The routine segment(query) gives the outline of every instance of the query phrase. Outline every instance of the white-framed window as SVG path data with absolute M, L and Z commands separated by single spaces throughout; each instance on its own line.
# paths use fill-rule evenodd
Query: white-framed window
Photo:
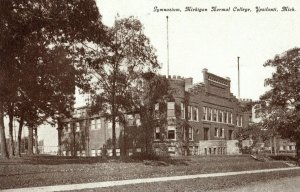
M 80 132 L 80 124 L 81 123 L 77 122 L 74 124 L 76 125 L 75 128 L 76 132 Z
M 215 135 L 213 136 L 218 137 L 219 137 L 219 128 L 215 127 Z
M 212 120 L 212 109 L 211 108 L 207 108 L 207 116 L 208 116 L 207 120 L 210 121 Z
M 216 123 L 217 119 L 217 110 L 215 109 L 213 109 L 213 121 L 215 121 Z
M 135 114 L 135 122 L 136 126 L 140 126 L 141 125 L 140 114 Z
M 97 120 L 93 119 L 92 118 L 90 126 L 91 130 L 95 130 L 96 128 L 96 121 Z
M 224 111 L 224 121 L 222 122 L 227 123 L 228 123 L 228 112 L 226 111 Z
M 95 120 L 95 129 L 100 129 L 101 127 L 101 119 L 99 118 Z
M 175 126 L 173 126 L 169 125 L 168 128 L 167 137 L 168 139 L 172 139 L 175 140 L 176 138 L 176 130 Z
M 198 107 L 193 106 L 192 109 L 193 122 L 194 121 L 198 121 Z
M 111 121 L 107 121 L 107 127 L 108 129 L 112 129 L 112 122 Z
M 175 102 L 168 102 L 167 105 L 167 117 L 170 118 L 175 118 Z
M 233 116 L 232 112 L 230 112 L 229 119 L 229 123 L 232 124 L 233 124 Z
M 185 107 L 184 103 L 181 103 L 181 119 L 185 119 Z
M 91 156 L 97 156 L 96 150 L 94 149 L 92 149 L 91 152 Z
M 127 117 L 128 126 L 133 126 L 134 124 L 134 119 L 132 114 L 128 114 Z
M 86 110 L 84 109 L 82 109 L 81 114 L 83 117 L 86 116 Z
M 220 128 L 220 135 L 219 133 L 220 137 L 224 138 L 224 128 Z
M 154 138 L 156 140 L 160 140 L 160 127 L 155 127 L 155 131 L 154 135 L 155 133 Z
M 189 127 L 189 138 L 188 136 L 189 140 L 191 140 L 192 142 L 193 138 L 193 128 L 191 127 Z
M 223 111 L 222 110 L 218 110 L 218 121 L 222 123 L 223 121 Z
M 71 123 L 67 123 L 66 130 L 67 134 L 69 132 L 71 132 Z
M 190 106 L 189 105 L 187 110 L 189 111 L 187 111 L 188 115 L 188 120 L 192 120 L 192 107 Z
M 207 107 L 203 107 L 202 110 L 203 108 L 203 114 L 202 118 L 203 120 L 207 120 Z
M 239 115 L 237 115 L 236 118 L 236 125 L 239 126 Z
M 243 119 L 241 115 L 240 117 L 240 125 L 242 128 L 243 124 Z
M 154 116 L 157 120 L 158 119 L 160 115 L 159 110 L 159 103 L 156 103 L 154 107 Z

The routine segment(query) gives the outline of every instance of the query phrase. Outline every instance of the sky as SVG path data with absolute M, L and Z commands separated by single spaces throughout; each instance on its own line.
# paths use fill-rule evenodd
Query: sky
M 167 72 L 167 27 L 166 16 L 169 15 L 169 67 L 170 75 L 178 75 L 186 77 L 193 77 L 195 82 L 203 82 L 202 69 L 205 68 L 210 72 L 223 77 L 229 77 L 231 80 L 231 90 L 234 95 L 238 96 L 238 86 L 237 57 L 240 56 L 240 76 L 241 98 L 246 98 L 257 100 L 268 89 L 264 87 L 264 79 L 270 77 L 274 69 L 263 67 L 263 65 L 268 59 L 272 59 L 275 55 L 300 45 L 300 1 L 294 0 L 224 0 L 220 1 L 212 0 L 98 0 L 97 5 L 102 16 L 102 21 L 105 25 L 112 26 L 117 14 L 122 18 L 130 16 L 136 16 L 143 24 L 145 33 L 148 37 L 157 51 L 158 58 L 162 66 L 160 73 L 166 76 Z M 188 6 L 203 8 L 207 8 L 209 12 L 184 12 L 184 8 Z M 179 8 L 182 12 L 154 12 L 155 5 L 159 8 Z M 277 8 L 279 12 L 264 12 L 256 13 L 256 6 L 263 8 L 267 7 L 272 8 Z M 212 6 L 216 6 L 219 8 L 226 8 L 230 7 L 232 12 L 210 12 Z M 235 7 L 251 8 L 251 12 L 233 12 L 232 9 Z M 281 12 L 282 6 L 294 7 L 297 10 L 293 12 Z
M 263 64 L 269 59 L 289 49 L 300 46 L 300 1 L 294 0 L 224 0 L 220 1 L 212 0 L 97 0 L 97 5 L 102 16 L 102 22 L 108 26 L 112 26 L 117 15 L 121 18 L 130 16 L 134 16 L 140 20 L 144 26 L 144 32 L 149 38 L 152 44 L 157 51 L 158 59 L 162 66 L 160 74 L 167 75 L 167 30 L 166 16 L 169 15 L 169 57 L 170 75 L 177 75 L 194 78 L 194 82 L 203 82 L 202 69 L 205 68 L 210 72 L 223 77 L 229 77 L 231 80 L 231 91 L 234 95 L 238 95 L 238 91 L 237 57 L 240 56 L 240 62 L 241 98 L 248 98 L 256 101 L 267 89 L 264 85 L 264 80 L 272 75 L 273 69 L 263 67 Z M 39 131 L 39 139 L 44 139 L 46 145 L 57 145 L 57 133 L 56 129 L 44 124 Z M 263 8 L 267 7 L 281 9 L 282 6 L 294 7 L 297 10 L 293 12 L 264 12 L 256 13 L 256 6 Z M 176 8 L 181 9 L 181 12 L 153 12 L 155 5 L 159 8 Z M 209 12 L 183 12 L 186 6 L 202 8 L 207 8 Z M 232 12 L 210 12 L 212 6 L 216 6 L 219 8 L 226 8 L 230 7 Z M 233 12 L 232 9 L 235 7 L 251 8 L 251 12 Z M 80 106 L 84 105 L 84 97 L 77 95 L 77 102 L 75 106 Z

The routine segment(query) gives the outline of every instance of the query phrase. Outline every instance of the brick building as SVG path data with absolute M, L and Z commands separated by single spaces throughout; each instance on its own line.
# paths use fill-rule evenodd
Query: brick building
M 249 122 L 251 118 L 251 113 L 243 111 L 242 103 L 230 92 L 230 87 L 231 83 L 229 78 L 224 78 L 208 72 L 206 68 L 203 71 L 203 82 L 199 83 L 193 83 L 193 78 L 169 77 L 169 81 L 173 92 L 173 102 L 168 102 L 167 109 L 167 117 L 168 121 L 166 129 L 167 129 L 167 140 L 161 141 L 158 128 L 155 133 L 156 136 L 154 148 L 159 152 L 160 144 L 167 143 L 168 153 L 176 155 L 186 154 L 189 150 L 189 154 L 194 155 L 232 154 L 238 154 L 239 150 L 237 144 L 235 133 L 237 129 L 246 126 Z M 181 122 L 188 122 L 183 127 Z M 181 112 L 176 112 L 176 109 Z
M 157 117 L 153 124 L 153 135 L 149 135 L 149 138 L 153 138 L 152 147 L 156 153 L 166 153 L 170 155 L 185 155 L 188 153 L 192 155 L 234 154 L 239 153 L 235 134 L 236 130 L 247 125 L 251 118 L 251 113 L 243 112 L 242 104 L 230 91 L 231 82 L 229 78 L 224 78 L 213 74 L 204 69 L 203 72 L 203 82 L 199 83 L 193 83 L 193 78 L 182 78 L 178 76 L 167 77 L 169 82 L 172 95 L 171 99 L 156 104 L 154 108 L 154 114 L 165 114 Z M 71 155 L 72 150 L 75 155 L 85 155 L 94 156 L 102 154 L 104 145 L 107 149 L 108 155 L 111 155 L 110 142 L 112 136 L 111 132 L 111 124 L 100 115 L 89 117 L 87 112 L 88 108 L 75 109 L 74 118 L 65 121 L 65 125 L 61 135 L 61 149 L 64 155 Z M 134 115 L 130 114 L 126 117 L 129 125 L 127 129 L 140 134 L 138 128 L 141 122 L 138 114 Z M 118 125 L 116 129 L 118 144 L 117 154 L 120 154 L 120 149 L 123 146 L 122 137 L 124 130 L 122 126 Z M 140 151 L 145 150 L 139 147 L 139 142 L 133 137 L 127 141 L 129 150 Z M 155 122 L 164 117 L 166 123 L 159 125 Z
M 63 122 L 63 128 L 59 134 L 60 152 L 65 156 L 99 156 L 104 154 L 110 156 L 112 155 L 112 123 L 104 117 L 100 115 L 95 115 L 89 116 L 89 107 L 82 107 L 74 109 L 73 118 L 65 119 Z M 124 128 L 117 120 L 116 125 L 116 129 L 117 147 L 116 152 L 118 157 L 120 154 L 121 148 L 123 144 L 122 135 L 124 132 Z M 140 124 L 140 118 L 138 114 L 127 114 L 127 128 L 133 130 L 138 128 Z M 129 137 L 129 141 L 127 143 L 128 147 L 132 148 L 132 144 L 135 140 Z M 141 151 L 137 146 L 134 150 Z M 132 150 L 128 151 L 131 155 Z

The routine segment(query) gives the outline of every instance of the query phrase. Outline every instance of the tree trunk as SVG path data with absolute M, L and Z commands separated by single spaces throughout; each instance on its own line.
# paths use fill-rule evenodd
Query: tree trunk
M 276 144 L 277 140 L 276 142 L 276 136 L 274 136 L 274 154 L 277 155 L 277 142 Z
M 13 132 L 13 114 L 10 108 L 9 110 L 9 125 L 8 123 L 9 127 L 9 157 L 13 157 L 14 155 L 14 147 Z
M 113 115 L 112 120 L 112 140 L 113 150 L 112 148 L 113 157 L 116 157 L 116 132 L 115 127 L 116 123 L 115 119 L 116 121 L 115 115 Z M 114 106 L 113 109 L 114 111 Z
M 1 156 L 2 158 L 6 158 L 10 157 L 8 155 L 6 141 L 5 132 L 4 121 L 4 117 L 3 102 L 0 101 L 0 134 L 1 150 Z
M 124 144 L 123 149 L 123 156 L 125 156 L 126 158 L 127 154 L 127 139 L 126 126 L 127 128 L 126 122 L 122 125 L 124 126 L 123 129 L 123 146 Z
M 28 155 L 33 155 L 33 128 L 34 127 L 30 126 L 28 128 L 28 153 L 27 151 Z
M 21 117 L 20 121 L 19 122 L 18 136 L 17 140 L 16 155 L 17 157 L 21 157 L 21 142 L 22 130 L 24 122 L 23 118 Z
M 39 154 L 38 145 L 38 133 L 37 129 L 38 131 L 37 127 L 35 128 L 34 129 L 34 142 L 35 150 L 35 154 Z
M 57 126 L 58 136 L 58 155 L 61 156 L 62 154 L 62 133 L 63 127 L 60 119 L 59 117 L 57 121 L 58 123 L 58 128 Z

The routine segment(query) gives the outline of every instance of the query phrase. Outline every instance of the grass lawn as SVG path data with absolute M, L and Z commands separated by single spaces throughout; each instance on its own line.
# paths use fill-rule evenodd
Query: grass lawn
M 8 160 L 0 160 L 0 189 L 26 187 L 40 186 L 64 184 L 117 180 L 143 178 L 152 177 L 169 176 L 195 174 L 220 172 L 237 171 L 286 167 L 288 166 L 281 161 L 271 161 L 263 162 L 257 161 L 248 156 L 211 156 L 191 157 L 179 159 L 175 159 L 172 163 L 167 166 L 156 166 L 146 165 L 142 162 L 126 162 L 118 160 L 105 160 L 97 158 L 79 158 L 48 156 L 42 156 L 24 157 L 20 159 Z M 239 181 L 241 176 L 233 176 L 229 178 L 235 178 Z M 194 180 L 182 181 L 185 182 L 191 182 Z M 300 171 L 294 173 L 300 175 Z M 222 180 L 220 177 L 215 180 Z M 210 185 L 204 182 L 203 185 Z M 227 183 L 225 178 L 223 183 Z M 172 182 L 175 184 L 180 182 Z
M 160 192 L 166 192 L 170 191 L 170 192 L 193 191 L 211 191 L 209 190 L 218 191 L 223 191 L 229 188 L 237 188 L 248 185 L 252 183 L 255 184 L 255 183 L 268 182 L 273 180 L 287 177 L 291 177 L 300 176 L 300 170 L 293 170 L 289 171 L 285 171 L 269 173 L 251 174 L 234 176 L 230 176 L 210 178 L 204 178 L 185 180 L 164 182 L 154 183 L 141 184 L 121 186 L 104 188 L 99 189 L 87 190 L 82 191 L 94 191 L 109 192 L 118 191 L 123 192 L 127 191 L 134 192 L 141 192 L 139 191 L 148 192 L 153 192 L 151 191 Z

